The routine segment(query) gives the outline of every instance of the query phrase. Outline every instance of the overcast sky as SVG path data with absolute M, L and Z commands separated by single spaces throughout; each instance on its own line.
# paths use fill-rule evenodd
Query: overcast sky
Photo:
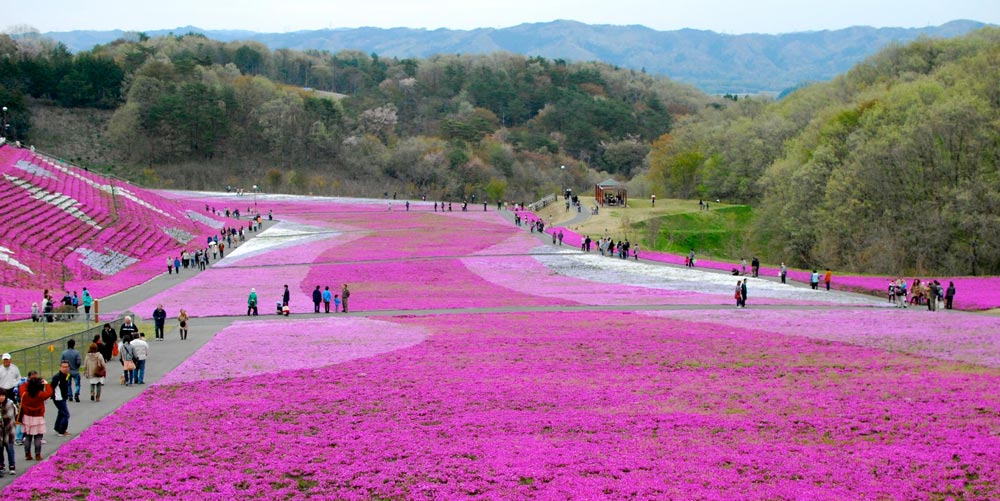
M 638 24 L 659 30 L 690 28 L 710 30 L 725 33 L 780 33 L 842 28 L 855 25 L 906 27 L 935 26 L 958 18 L 1000 24 L 1000 0 L 841 0 L 816 2 L 811 0 L 619 0 L 611 1 L 565 0 L 372 0 L 367 1 L 317 0 L 171 0 L 167 1 L 119 0 L 0 0 L 0 29 L 26 24 L 43 31 L 102 30 L 118 29 L 138 31 L 194 26 L 204 29 L 242 29 L 264 32 L 281 32 L 328 28 L 389 27 L 470 29 L 480 27 L 508 27 L 527 22 L 545 22 L 560 19 L 574 20 L 591 24 Z

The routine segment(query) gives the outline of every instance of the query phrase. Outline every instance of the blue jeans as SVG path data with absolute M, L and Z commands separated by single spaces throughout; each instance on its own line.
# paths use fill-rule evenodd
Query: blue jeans
M 140 360 L 138 359 L 134 361 L 136 365 L 135 376 L 135 383 L 144 384 L 144 378 L 146 363 L 146 359 Z
M 124 373 L 126 385 L 130 385 L 132 384 L 134 380 L 135 370 L 124 370 Z
M 57 433 L 63 433 L 67 432 L 69 424 L 70 414 L 67 403 L 67 400 L 58 400 L 54 402 L 58 410 L 54 428 Z
M 5 447 L 7 456 L 8 466 L 11 470 L 15 468 L 15 445 L 13 441 L 8 441 Z M 5 451 L 0 450 L 0 470 L 3 466 L 3 452 Z
M 70 383 L 71 391 L 75 396 L 77 400 L 79 399 L 81 379 L 79 372 L 75 374 L 70 373 Z M 75 393 L 73 390 L 75 383 Z

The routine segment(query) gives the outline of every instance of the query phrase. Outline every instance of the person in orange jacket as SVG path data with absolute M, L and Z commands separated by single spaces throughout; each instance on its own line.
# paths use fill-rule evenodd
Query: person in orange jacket
M 826 267 L 824 278 L 826 289 L 828 291 L 830 290 L 830 286 L 832 277 L 832 273 L 830 269 Z

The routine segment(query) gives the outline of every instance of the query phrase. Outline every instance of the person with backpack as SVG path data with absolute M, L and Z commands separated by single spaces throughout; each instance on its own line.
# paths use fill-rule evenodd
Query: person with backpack
M 24 448 L 26 460 L 42 460 L 41 452 L 42 440 L 46 429 L 45 412 L 45 402 L 54 395 L 52 387 L 46 380 L 39 377 L 38 372 L 33 370 L 28 373 L 28 380 L 20 385 L 19 392 L 21 399 L 21 419 L 24 435 Z M 32 444 L 34 444 L 34 458 L 31 453 Z
M 84 364 L 83 371 L 90 385 L 90 401 L 100 402 L 102 390 L 107 374 L 107 367 L 103 355 L 99 352 L 99 348 L 96 343 L 92 343 L 88 349 Z

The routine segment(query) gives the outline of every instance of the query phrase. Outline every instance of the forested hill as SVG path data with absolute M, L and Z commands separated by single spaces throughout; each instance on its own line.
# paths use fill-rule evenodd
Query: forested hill
M 302 31 L 287 33 L 260 33 L 245 31 L 215 31 L 189 27 L 147 32 L 150 37 L 195 32 L 220 41 L 250 40 L 262 43 L 271 49 L 326 50 L 333 52 L 355 50 L 391 58 L 425 58 L 440 54 L 485 54 L 503 52 L 571 61 L 601 61 L 609 64 L 666 76 L 676 81 L 689 83 L 710 94 L 777 92 L 808 82 L 829 80 L 891 43 L 905 43 L 921 36 L 940 38 L 960 36 L 982 27 L 982 23 L 971 21 L 954 21 L 943 25 L 918 28 L 883 28 L 861 27 L 774 35 L 762 34 L 731 35 L 699 30 L 658 31 L 642 26 L 592 25 L 562 20 L 545 23 L 532 23 L 499 29 L 487 28 L 468 30 L 394 28 L 390 29 L 366 28 Z M 73 51 L 89 50 L 95 45 L 108 43 L 125 35 L 122 31 L 74 31 L 46 33 L 48 37 L 64 43 Z
M 647 182 L 675 196 L 703 196 L 748 202 L 755 206 L 755 223 L 748 233 L 748 248 L 771 262 L 785 261 L 793 265 L 892 274 L 930 273 L 1000 275 L 1000 29 L 986 28 L 961 39 L 925 40 L 886 49 L 832 81 L 799 90 L 780 101 L 741 100 L 722 109 L 708 109 L 693 120 L 686 120 L 653 146 Z
M 346 195 L 374 195 L 389 191 L 455 200 L 469 197 L 526 200 L 569 187 L 582 188 L 614 174 L 626 180 L 642 167 L 652 141 L 669 131 L 675 118 L 695 113 L 716 100 L 689 86 L 600 63 L 575 63 L 509 54 L 436 56 L 426 59 L 397 59 L 351 51 L 339 52 L 271 50 L 256 42 L 221 42 L 198 35 L 128 38 L 72 55 L 62 45 L 43 39 L 0 37 L 0 100 L 9 104 L 15 135 L 55 154 L 90 165 L 115 164 L 118 173 L 149 185 L 197 188 L 257 184 L 269 191 Z M 72 135 L 60 132 L 78 123 Z

